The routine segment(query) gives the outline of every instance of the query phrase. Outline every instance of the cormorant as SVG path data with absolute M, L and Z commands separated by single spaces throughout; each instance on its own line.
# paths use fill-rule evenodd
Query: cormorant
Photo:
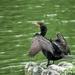
M 34 57 L 41 49 L 44 55 L 45 55 L 48 60 L 47 67 L 50 65 L 49 63 L 51 59 L 52 61 L 53 59 L 53 64 L 54 62 L 54 61 L 62 58 L 69 53 L 70 53 L 70 51 L 66 42 L 66 41 L 60 33 L 57 33 L 57 39 L 55 40 L 50 39 L 50 40 L 44 37 L 46 35 L 47 29 L 46 25 L 42 23 L 38 22 L 36 25 L 40 28 L 41 32 L 40 34 L 38 33 L 35 34 L 33 39 L 32 42 L 29 54 L 29 56 Z

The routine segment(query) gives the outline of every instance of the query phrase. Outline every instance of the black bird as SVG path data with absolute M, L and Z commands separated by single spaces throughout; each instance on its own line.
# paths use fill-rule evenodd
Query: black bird
M 59 33 L 57 33 L 57 39 L 55 40 L 51 40 L 50 38 L 50 40 L 44 37 L 46 35 L 47 29 L 46 25 L 42 23 L 39 22 L 36 24 L 39 28 L 40 26 L 41 33 L 39 34 L 37 33 L 35 34 L 33 39 L 32 42 L 29 54 L 29 56 L 34 57 L 41 49 L 44 55 L 45 55 L 48 60 L 47 66 L 48 68 L 48 65 L 51 65 L 49 64 L 50 60 L 53 60 L 53 64 L 54 62 L 54 61 L 62 58 L 69 53 L 70 53 L 70 51 L 65 40 L 61 34 Z

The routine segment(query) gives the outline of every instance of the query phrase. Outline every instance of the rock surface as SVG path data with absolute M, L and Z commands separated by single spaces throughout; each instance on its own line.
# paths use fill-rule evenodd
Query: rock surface
M 36 64 L 38 63 L 32 62 L 28 62 L 25 66 L 25 75 L 60 75 L 60 72 L 62 72 L 67 69 L 72 69 L 73 68 L 73 64 L 69 63 L 65 61 L 61 62 L 57 65 L 55 65 L 53 64 L 48 67 L 46 67 L 46 64 L 48 63 L 44 62 L 39 65 Z

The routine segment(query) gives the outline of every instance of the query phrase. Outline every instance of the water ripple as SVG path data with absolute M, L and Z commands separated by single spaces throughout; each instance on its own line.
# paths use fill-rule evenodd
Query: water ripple
M 63 23 L 74 22 L 75 22 L 75 20 L 62 20 L 61 22 Z
M 2 69 L 7 69 L 11 68 L 22 67 L 24 65 L 17 65 L 15 66 L 14 64 L 13 66 L 9 66 L 1 68 Z
M 0 18 L 3 18 L 5 16 L 0 16 Z
M 41 6 L 34 6 L 38 8 L 43 7 Z
M 5 31 L 0 31 L 1 32 L 14 32 L 11 30 L 7 30 Z
M 68 22 L 75 22 L 75 20 L 71 20 Z
M 7 32 L 14 32 L 12 30 L 8 30 Z
M 55 5 L 55 7 L 60 7 L 60 5 Z
M 75 45 L 72 45 L 72 47 L 75 47 Z
M 22 46 L 21 47 L 26 45 L 22 45 L 18 44 L 14 46 L 18 47 Z
M 67 20 L 63 20 L 60 22 L 64 23 L 68 23 L 68 21 Z
M 33 24 L 38 22 L 40 21 L 26 21 Z M 45 22 L 45 20 L 41 20 L 40 22 Z
M 7 59 L 9 60 L 4 60 L 0 61 L 0 63 L 4 63 L 16 60 L 18 59 Z
M 58 15 L 56 14 L 45 14 L 44 17 L 47 17 L 45 16 L 50 17 L 54 17 Z
M 4 54 L 6 52 L 0 52 L 0 54 Z
M 67 39 L 67 38 L 71 38 L 70 37 L 66 36 L 63 37 Z
M 26 38 L 29 40 L 34 39 L 32 38 Z
M 37 32 L 33 33 L 22 35 L 24 34 L 15 35 L 15 37 L 19 37 L 26 36 L 33 35 Z
M 71 37 L 66 36 L 63 37 L 67 39 L 68 38 L 70 38 Z M 72 36 L 71 38 L 75 38 L 75 36 Z
M 14 45 L 18 47 L 22 45 L 16 44 L 18 45 Z
M 21 24 L 23 22 L 18 22 L 16 23 Z
M 20 35 L 15 35 L 15 37 L 21 37 L 24 36 L 24 35 L 20 34 Z M 27 36 L 25 35 L 25 36 Z

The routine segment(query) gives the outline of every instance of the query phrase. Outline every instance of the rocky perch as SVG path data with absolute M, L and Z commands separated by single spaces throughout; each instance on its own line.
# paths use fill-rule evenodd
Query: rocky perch
M 25 70 L 25 75 L 60 75 L 61 72 L 65 72 L 65 70 L 68 70 L 73 68 L 73 64 L 69 63 L 65 61 L 64 61 L 62 62 L 61 62 L 57 65 L 54 64 L 50 65 L 47 69 L 46 64 L 48 63 L 45 62 L 41 63 L 38 67 L 37 63 L 33 62 L 30 62 L 26 63 L 25 68 L 24 72 Z M 62 75 L 67 75 L 65 73 Z M 72 74 L 67 74 L 70 75 Z

